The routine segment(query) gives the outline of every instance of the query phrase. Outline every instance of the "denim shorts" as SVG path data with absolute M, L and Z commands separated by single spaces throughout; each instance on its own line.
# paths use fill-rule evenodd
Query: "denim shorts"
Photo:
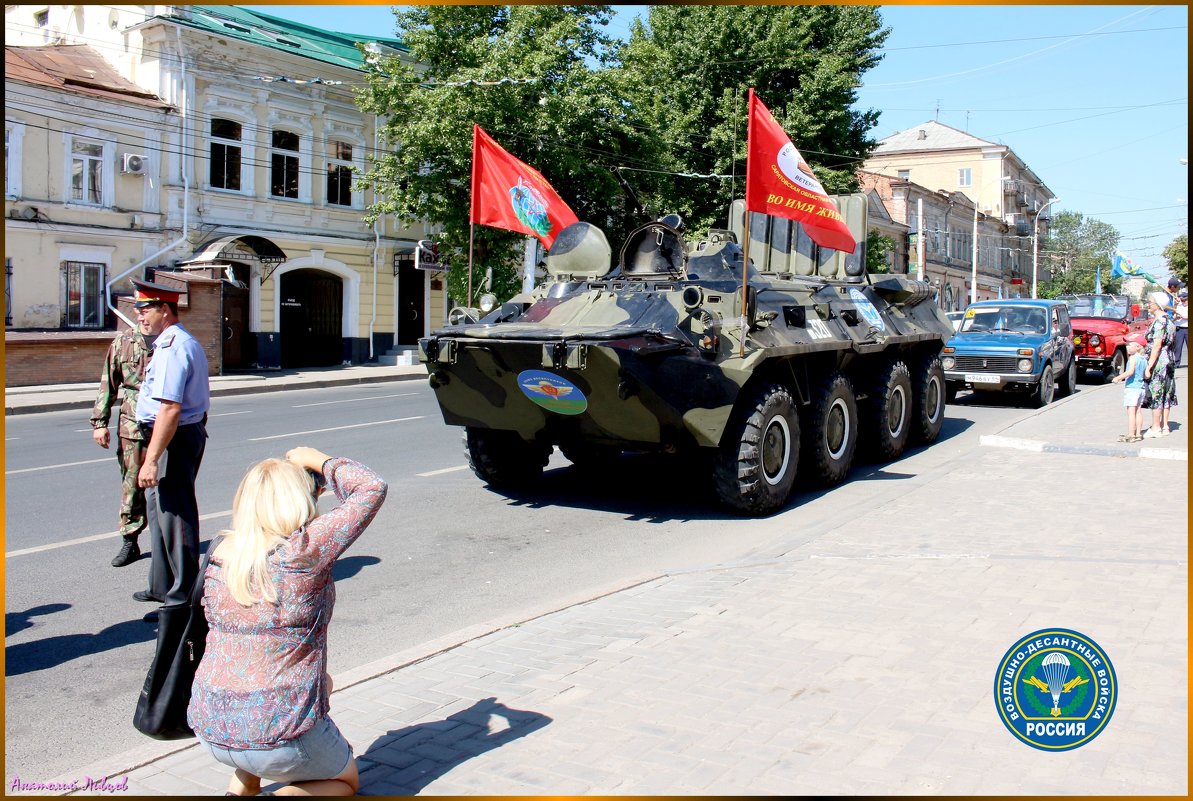
M 268 780 L 287 783 L 331 779 L 346 771 L 353 754 L 352 748 L 329 717 L 323 717 L 309 730 L 297 738 L 267 750 L 233 749 L 204 742 L 216 761 Z
M 1141 405 L 1144 391 L 1142 388 L 1124 388 L 1124 399 L 1123 406 L 1129 408 Z

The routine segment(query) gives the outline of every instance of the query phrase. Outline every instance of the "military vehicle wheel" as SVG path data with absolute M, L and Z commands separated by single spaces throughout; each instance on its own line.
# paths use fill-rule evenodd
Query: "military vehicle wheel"
M 871 394 L 860 422 L 862 427 L 861 443 L 865 450 L 881 459 L 895 459 L 905 450 L 910 430 L 911 406 L 911 386 L 910 373 L 904 361 L 896 361 L 886 366 Z
M 1046 364 L 1043 371 L 1032 398 L 1033 404 L 1036 408 L 1041 408 L 1051 403 L 1055 397 L 1056 389 L 1056 382 L 1052 370 L 1051 364 Z
M 812 403 L 806 410 L 805 423 L 804 452 L 801 457 L 805 470 L 804 474 L 810 482 L 822 486 L 832 486 L 844 480 L 852 464 L 857 442 L 857 404 L 852 385 L 844 375 L 837 373 L 830 376 L 813 391 Z
M 947 392 L 943 369 L 939 357 L 935 355 L 922 360 L 912 377 L 913 412 L 912 421 L 912 435 L 919 443 L 930 444 L 936 440 L 943 424 Z
M 796 475 L 799 456 L 800 436 L 799 418 L 791 394 L 786 387 L 776 384 L 763 387 L 754 396 L 751 403 L 738 406 L 724 435 L 713 469 L 716 492 L 723 503 L 738 512 L 745 514 L 766 514 L 779 509 L 786 503 Z
M 1069 397 L 1075 390 L 1077 382 L 1077 372 L 1075 359 L 1070 359 L 1068 366 L 1058 385 L 1058 393 L 1060 397 Z
M 466 427 L 463 436 L 468 465 L 479 478 L 495 488 L 512 488 L 525 487 L 540 478 L 549 458 L 551 449 L 538 443 L 525 441 L 515 432 L 509 431 Z

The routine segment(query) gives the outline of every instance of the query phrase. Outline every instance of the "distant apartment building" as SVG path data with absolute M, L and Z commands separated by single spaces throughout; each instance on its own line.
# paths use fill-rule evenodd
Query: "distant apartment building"
M 972 286 L 974 224 L 978 228 L 977 299 L 999 296 L 1031 296 L 1033 231 L 1038 229 L 1039 240 L 1047 237 L 1052 191 L 1009 147 L 981 139 L 933 120 L 881 139 L 859 174 L 864 186 L 879 186 L 893 218 L 907 223 L 913 236 L 920 230 L 915 200 L 925 200 L 923 233 L 926 263 L 936 263 L 926 271 L 941 282 L 941 303 L 949 309 L 967 306 Z M 1036 280 L 1038 284 L 1050 278 L 1046 264 L 1040 261 Z M 955 303 L 946 303 L 950 289 Z
M 378 143 L 378 119 L 357 109 L 351 89 L 362 83 L 366 59 L 407 53 L 400 40 L 332 33 L 232 6 L 6 6 L 6 289 L 9 329 L 57 329 L 65 334 L 112 329 L 117 319 L 106 298 L 130 293 L 130 278 L 164 276 L 219 285 L 220 369 L 285 368 L 368 362 L 395 347 L 410 346 L 446 317 L 448 298 L 443 273 L 415 269 L 415 242 L 431 236 L 426 224 L 384 217 L 371 227 L 362 221 L 372 195 L 352 183 Z

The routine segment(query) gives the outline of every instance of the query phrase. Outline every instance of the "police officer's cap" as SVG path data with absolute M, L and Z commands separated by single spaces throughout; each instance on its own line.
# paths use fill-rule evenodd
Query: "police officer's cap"
M 139 309 L 160 303 L 178 303 L 181 294 L 185 293 L 185 289 L 170 287 L 133 278 L 132 283 L 134 287 L 134 307 Z

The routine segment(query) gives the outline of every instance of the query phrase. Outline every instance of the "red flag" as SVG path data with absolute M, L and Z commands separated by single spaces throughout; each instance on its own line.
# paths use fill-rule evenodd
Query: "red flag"
M 549 250 L 558 232 L 568 225 L 577 222 L 578 218 L 538 171 L 509 154 L 478 126 L 474 125 L 472 180 L 471 222 L 523 233 L 537 237 Z
M 840 213 L 829 199 L 822 186 L 789 138 L 762 102 L 757 99 L 751 87 L 749 91 L 748 144 L 746 176 L 746 209 L 796 220 L 819 246 L 852 253 L 856 248 L 856 242 Z

